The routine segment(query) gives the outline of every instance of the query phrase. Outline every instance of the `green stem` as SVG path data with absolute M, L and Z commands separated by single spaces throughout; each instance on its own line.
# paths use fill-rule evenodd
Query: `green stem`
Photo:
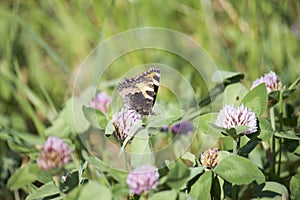
M 240 137 L 236 137 L 238 138 L 233 138 L 233 154 L 238 155 L 238 152 L 240 148 Z
M 279 113 L 279 131 L 282 131 L 283 129 L 283 101 L 282 90 L 280 93 L 279 100 L 279 104 L 280 108 Z
M 237 140 L 233 138 L 233 154 L 236 155 L 237 155 Z
M 280 106 L 279 121 L 279 131 L 282 131 L 283 129 L 283 101 L 282 90 L 280 93 L 279 106 Z M 281 162 L 282 152 L 283 142 L 281 137 L 279 140 L 279 156 L 278 161 L 277 176 L 278 180 L 280 178 Z
M 271 149 L 272 155 L 272 161 L 271 166 L 272 176 L 273 174 L 275 178 L 275 174 L 276 158 L 276 143 L 275 132 L 276 128 L 275 123 L 275 118 L 274 107 L 271 107 L 270 110 L 270 117 L 271 125 L 273 130 L 272 141 L 272 151 Z
M 233 153 L 234 155 L 238 155 L 238 152 L 240 148 L 240 137 L 236 137 L 238 138 L 233 138 Z M 233 200 L 237 200 L 238 198 L 238 192 L 239 192 L 237 187 L 236 185 L 232 185 L 232 198 Z
M 282 150 L 283 143 L 281 142 L 283 142 L 281 137 L 279 141 L 280 142 L 280 146 L 278 147 L 280 147 L 279 152 L 278 164 L 277 173 L 277 177 L 279 180 L 280 176 L 281 164 Z
M 129 173 L 128 165 L 127 164 L 126 153 L 127 152 L 123 151 L 124 163 L 125 167 L 126 165 L 126 169 Z
M 236 150 L 238 155 L 240 148 L 240 137 L 238 137 L 237 140 L 237 145 Z
M 238 189 L 237 186 L 238 185 L 233 185 L 232 188 L 232 200 L 237 200 L 238 198 L 238 190 L 236 189 Z

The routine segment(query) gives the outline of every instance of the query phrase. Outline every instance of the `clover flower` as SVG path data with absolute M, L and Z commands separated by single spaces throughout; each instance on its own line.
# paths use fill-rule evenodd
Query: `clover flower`
M 164 132 L 168 133 L 169 129 L 170 128 L 166 125 L 162 126 L 164 127 L 161 127 L 160 131 L 163 132 Z
M 257 86 L 262 83 L 265 83 L 267 91 L 268 94 L 273 91 L 285 90 L 285 86 L 283 86 L 278 77 L 273 71 L 270 71 L 270 72 L 261 77 L 254 81 L 251 87 L 251 90 Z
M 203 165 L 210 168 L 214 168 L 218 163 L 218 152 L 219 152 L 217 148 L 212 148 L 210 149 L 209 149 L 203 152 L 200 156 L 200 160 L 202 164 Z
M 126 138 L 130 133 L 135 124 L 140 122 L 141 124 L 141 116 L 134 110 L 128 110 L 123 108 L 121 111 L 113 115 L 112 120 L 112 122 L 115 128 L 115 135 L 120 141 L 124 141 Z
M 39 159 L 37 160 L 37 164 L 41 169 L 46 170 L 57 168 L 61 168 L 64 165 L 71 161 L 71 155 L 72 151 L 66 143 L 65 143 L 59 138 L 52 136 L 50 136 L 45 143 L 42 149 Z
M 173 125 L 172 128 L 172 133 L 175 134 L 187 134 L 192 133 L 195 129 L 192 124 L 188 121 L 184 121 Z
M 106 113 L 108 109 L 109 105 L 111 101 L 111 97 L 109 96 L 104 92 L 99 92 L 92 100 L 90 104 L 90 106 L 103 112 Z
M 217 117 L 217 119 L 215 123 L 217 126 L 222 127 L 227 129 L 234 128 L 237 126 L 247 126 L 250 128 L 242 133 L 245 134 L 250 134 L 257 131 L 257 122 L 255 113 L 250 109 L 246 108 L 242 103 L 242 105 L 237 108 L 236 108 L 232 105 L 226 105 L 219 113 Z
M 152 189 L 156 188 L 157 184 L 158 184 L 159 174 L 156 167 L 146 164 L 148 165 L 145 165 L 141 166 L 130 172 L 127 178 L 126 182 L 128 185 L 130 189 L 130 193 L 135 194 L 142 194 L 142 193 L 150 191 Z

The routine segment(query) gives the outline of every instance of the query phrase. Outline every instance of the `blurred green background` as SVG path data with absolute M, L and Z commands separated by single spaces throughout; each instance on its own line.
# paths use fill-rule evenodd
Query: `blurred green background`
M 300 2 L 291 0 L 279 1 L 280 0 L 263 1 L 205 0 L 196 1 L 190 0 L 157 0 L 147 1 L 143 0 L 95 1 L 88 0 L 52 1 L 18 1 L 2 0 L 0 6 L 0 126 L 16 130 L 33 133 L 42 132 L 50 123 L 72 93 L 72 87 L 76 71 L 89 53 L 100 42 L 120 32 L 139 27 L 161 27 L 171 29 L 186 34 L 202 45 L 215 62 L 219 69 L 246 73 L 244 84 L 249 88 L 254 80 L 263 74 L 272 70 L 277 73 L 285 85 L 291 84 L 300 74 Z M 7 168 L 13 161 L 2 158 L 12 156 L 14 152 L 8 152 L 3 142 L 0 151 L 2 168 Z M 143 63 L 146 53 L 138 54 L 125 65 L 135 66 Z M 1 176 L 1 188 L 8 176 L 7 171 L 2 169 Z M 296 104 L 300 104 L 299 91 L 294 97 Z M 185 70 L 183 66 L 180 70 L 187 74 L 192 74 L 191 70 Z M 108 79 L 112 76 L 108 74 Z
M 149 26 L 162 27 L 178 31 L 190 36 L 203 46 L 215 62 L 219 69 L 237 71 L 246 73 L 246 85 L 250 86 L 251 82 L 264 73 L 273 70 L 278 73 L 284 83 L 288 85 L 300 74 L 299 60 L 300 50 L 299 40 L 300 36 L 299 30 L 300 24 L 299 10 L 300 1 L 228 1 L 224 0 L 178 1 L 161 0 L 145 1 L 141 0 L 121 1 L 78 1 L 2 1 L 0 8 L 1 16 L 0 20 L 1 76 L 1 111 L 7 113 L 17 88 L 15 79 L 19 79 L 36 93 L 41 95 L 41 90 L 46 90 L 59 108 L 69 94 L 72 83 L 72 77 L 88 53 L 100 42 L 116 34 L 133 28 Z M 19 75 L 15 75 L 17 70 L 21 70 Z

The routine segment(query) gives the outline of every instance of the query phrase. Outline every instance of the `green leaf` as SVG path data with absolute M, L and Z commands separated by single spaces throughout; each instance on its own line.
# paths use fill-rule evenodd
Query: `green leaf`
M 101 111 L 97 109 L 91 107 L 83 106 L 82 109 L 84 115 L 87 121 L 93 126 L 97 128 L 102 129 L 104 130 L 107 125 L 108 121 L 106 115 Z
M 207 199 L 207 200 L 211 199 L 210 190 L 211 190 L 212 182 L 212 172 L 210 171 L 205 171 L 196 182 L 192 185 L 191 190 L 189 194 L 193 197 L 197 199 L 203 199 L 203 200 Z
M 83 112 L 82 113 L 82 108 L 83 104 L 86 104 L 86 102 L 82 100 L 82 96 L 81 98 L 75 97 L 73 96 L 72 98 L 68 100 L 64 109 L 63 112 L 60 113 L 64 119 L 67 125 L 69 126 L 72 133 L 82 133 L 88 129 L 89 128 L 89 124 L 85 118 Z
M 44 141 L 39 137 L 31 133 L 25 132 L 21 132 L 11 129 L 9 130 L 2 130 L 0 133 L 0 139 L 2 139 L 8 141 L 12 141 L 15 143 L 28 147 L 33 148 L 33 145 L 39 145 L 43 144 Z
M 113 121 L 109 121 L 105 129 L 105 135 L 108 136 L 112 135 L 115 130 L 115 128 L 112 122 Z
M 178 196 L 178 200 L 194 200 L 190 195 L 185 192 L 180 192 Z
M 236 126 L 234 129 L 236 130 L 236 134 L 238 135 L 248 130 L 250 128 L 247 126 Z
M 270 122 L 267 120 L 261 117 L 258 117 L 260 132 L 259 136 L 257 137 L 263 140 L 264 141 L 269 141 L 271 139 L 273 132 L 273 130 Z
M 287 189 L 284 185 L 281 184 L 276 182 L 273 182 L 269 181 L 271 182 L 266 182 L 259 185 L 254 189 L 254 192 L 255 196 L 260 197 L 267 197 L 271 195 L 272 195 L 272 193 L 280 194 L 280 196 L 285 197 L 282 199 L 289 199 L 289 193 Z M 299 186 L 298 189 L 299 191 Z
M 255 181 L 260 184 L 261 183 L 265 181 L 265 179 L 264 175 L 257 167 L 257 166 L 247 159 L 243 157 L 233 155 L 227 157 L 220 161 L 218 165 L 215 167 L 214 171 L 220 176 L 229 182 L 237 185 L 248 184 L 252 182 L 253 181 Z
M 244 85 L 240 83 L 236 83 L 231 85 L 230 85 L 226 87 L 224 93 L 224 97 L 223 101 L 224 105 L 232 104 L 233 105 L 237 107 L 237 106 L 241 104 L 242 100 L 247 93 L 248 91 Z
M 300 175 L 299 170 L 300 168 L 298 168 L 298 173 L 292 177 L 290 183 L 291 199 L 294 200 L 298 199 L 300 195 L 300 188 L 299 190 L 300 182 Z
M 80 192 L 80 194 L 78 198 L 78 200 L 103 200 L 112 199 L 112 194 L 110 190 L 102 185 L 95 181 L 89 181 L 89 183 L 85 185 L 84 185 Z
M 230 156 L 233 156 L 234 154 L 227 151 L 219 151 L 218 154 L 218 161 L 220 162 L 224 159 Z
M 71 131 L 70 127 L 67 124 L 62 114 L 58 114 L 60 115 L 55 119 L 52 122 L 52 126 L 48 127 L 45 131 L 45 135 L 48 136 L 57 136 L 63 138 L 67 138 L 69 134 Z M 63 110 L 62 112 L 64 112 Z
M 211 89 L 210 89 L 208 93 L 207 92 L 201 100 L 200 99 L 199 106 L 202 107 L 203 107 L 207 105 L 217 98 L 217 96 L 223 93 L 225 87 L 226 87 L 231 84 L 238 82 L 242 79 L 244 78 L 244 74 L 237 73 L 235 72 L 217 71 L 216 71 L 213 76 L 212 80 L 215 82 L 223 82 L 216 85 Z
M 33 200 L 47 198 L 47 197 L 50 198 L 55 195 L 58 195 L 60 192 L 59 188 L 52 182 L 49 182 L 39 188 L 30 194 L 26 199 L 27 200 Z
M 109 169 L 106 168 L 108 168 L 106 163 L 105 163 L 101 160 L 95 156 L 93 156 L 89 155 L 86 151 L 82 151 L 82 155 L 85 160 L 96 169 L 101 172 L 105 172 Z
M 137 133 L 134 137 L 131 144 L 131 165 L 135 168 L 144 164 L 153 164 L 154 162 L 154 158 L 152 150 L 150 145 L 148 131 L 147 129 L 143 129 Z
M 275 132 L 275 137 L 282 138 L 284 138 L 294 140 L 300 140 L 300 137 L 298 137 L 295 135 L 297 134 L 291 131 L 287 131 L 289 132 Z
M 11 129 L 6 129 L 1 131 L 0 132 L 0 139 L 6 141 L 7 141 L 8 144 L 10 149 L 17 152 L 20 152 L 28 154 L 29 153 L 34 153 L 38 151 L 35 147 L 35 145 L 42 145 L 43 143 L 43 139 L 31 133 L 23 132 L 19 132 L 15 130 Z
M 253 89 L 249 92 L 247 94 L 243 99 L 242 102 L 245 106 L 246 107 L 251 109 L 256 115 L 258 117 L 262 116 L 266 109 L 267 108 L 268 98 L 265 84 L 263 83 Z
M 175 106 L 171 104 L 168 104 L 166 108 L 161 105 L 154 104 L 156 105 L 153 108 L 153 113 L 154 111 L 155 115 L 150 115 L 146 118 L 146 122 L 144 123 L 148 126 L 146 127 L 154 127 L 159 128 L 165 125 L 170 124 L 175 121 L 179 119 L 183 116 L 184 111 Z
M 211 190 L 210 188 L 211 194 L 211 199 L 222 199 L 224 198 L 223 191 L 223 186 L 224 180 L 218 176 L 213 176 L 212 179 Z M 220 181 L 221 179 L 221 183 Z
M 187 179 L 189 178 L 190 172 L 189 168 L 184 164 L 181 162 L 177 162 L 179 163 L 176 163 L 175 167 L 174 167 L 171 169 L 170 170 L 167 176 L 168 176 L 168 178 L 166 184 L 170 187 L 174 189 L 179 190 L 183 187 L 185 187 Z
M 296 87 L 300 82 L 300 77 L 298 77 L 290 86 L 288 89 L 289 90 L 296 88 Z
M 78 197 L 83 186 L 84 185 L 81 185 L 75 188 L 67 194 L 64 198 L 64 200 L 78 200 Z
M 253 151 L 253 150 L 257 145 L 259 142 L 259 141 L 252 139 L 254 140 L 249 140 L 238 152 L 239 155 L 248 154 Z
M 68 175 L 65 181 L 60 183 L 60 189 L 65 193 L 67 193 L 76 187 L 80 183 L 79 178 L 79 172 L 77 171 L 75 171 L 69 174 Z
M 125 183 L 128 175 L 128 173 L 124 171 L 118 170 L 113 168 L 109 168 L 107 171 L 107 173 L 113 177 L 114 179 L 120 183 Z
M 217 131 L 211 127 L 211 124 L 214 124 L 217 118 L 218 114 L 218 113 L 211 112 L 211 113 L 204 114 L 196 118 L 193 122 L 193 126 L 207 134 L 207 133 L 216 135 L 220 135 L 219 132 L 220 131 Z
M 166 191 L 158 192 L 153 194 L 153 195 L 150 196 L 149 200 L 167 200 L 165 199 L 172 200 L 176 200 L 177 196 L 177 194 L 176 190 L 168 190 Z
M 193 163 L 193 167 L 196 163 L 196 159 L 195 155 L 189 152 L 185 152 L 181 157 L 182 159 L 191 161 Z
M 88 122 L 85 118 L 82 112 L 82 108 L 83 102 L 77 97 L 71 97 L 65 104 L 65 106 L 54 121 L 51 127 L 50 127 L 45 131 L 45 135 L 48 136 L 56 136 L 61 138 L 65 138 L 69 136 L 70 133 L 81 133 L 87 130 L 89 126 Z
M 44 183 L 44 184 L 49 182 L 52 181 L 52 176 L 51 172 L 45 171 L 40 171 L 37 177 L 37 180 L 42 183 Z
M 190 175 L 188 179 L 188 181 L 192 180 L 194 178 L 198 175 L 202 173 L 204 171 L 205 167 L 201 166 L 199 167 L 192 167 L 188 168 L 190 169 Z
M 27 185 L 36 180 L 37 180 L 38 175 L 40 172 L 39 168 L 38 167 L 35 163 L 30 163 L 26 165 L 26 166 L 19 169 L 9 178 L 7 185 L 9 189 L 14 190 L 21 188 L 26 185 Z
M 127 184 L 123 183 L 118 183 L 120 184 L 116 184 L 112 186 L 112 193 L 115 198 L 128 196 L 129 194 L 129 188 Z
M 223 81 L 227 79 L 234 80 L 240 80 L 244 78 L 244 74 L 237 72 L 233 72 L 227 71 L 219 70 L 215 72 L 212 77 L 212 81 L 215 82 L 219 82 Z

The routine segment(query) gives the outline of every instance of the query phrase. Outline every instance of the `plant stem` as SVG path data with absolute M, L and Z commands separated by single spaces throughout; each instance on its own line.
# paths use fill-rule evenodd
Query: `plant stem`
M 280 176 L 281 164 L 282 150 L 283 143 L 282 142 L 282 138 L 280 138 L 279 143 L 280 141 L 279 152 L 278 164 L 277 173 L 277 177 L 279 180 Z
M 234 155 L 238 155 L 238 152 L 240 148 L 240 137 L 236 137 L 238 138 L 233 138 L 233 153 Z M 232 185 L 232 198 L 233 200 L 237 200 L 238 198 L 237 199 L 238 195 L 238 189 L 236 185 Z
M 236 185 L 233 185 L 232 188 L 232 200 L 237 200 L 238 198 L 238 190 L 236 189 L 238 189 Z
M 237 138 L 237 141 L 236 152 L 237 150 L 236 154 L 238 155 L 240 148 L 240 137 Z
M 280 93 L 279 105 L 280 107 L 279 113 L 280 111 L 279 116 L 279 131 L 282 131 L 283 129 L 283 101 L 282 90 Z M 277 179 L 281 178 L 280 177 L 281 163 L 282 152 L 283 142 L 282 138 L 281 137 L 279 140 L 279 155 L 278 162 L 277 175 Z
M 233 138 L 233 154 L 236 155 L 237 155 L 237 140 Z
M 240 148 L 240 137 L 236 137 L 238 138 L 233 138 L 233 154 L 238 155 L 238 152 Z
M 276 176 L 275 174 L 276 158 L 276 143 L 275 132 L 276 128 L 275 123 L 275 118 L 274 107 L 271 107 L 270 110 L 270 117 L 271 125 L 273 130 L 272 141 L 272 151 L 271 149 L 272 154 L 272 158 L 271 169 L 273 170 L 271 170 L 274 177 Z
M 129 173 L 129 169 L 127 163 L 126 153 L 127 152 L 123 151 L 124 163 L 125 167 L 126 165 L 126 169 Z

